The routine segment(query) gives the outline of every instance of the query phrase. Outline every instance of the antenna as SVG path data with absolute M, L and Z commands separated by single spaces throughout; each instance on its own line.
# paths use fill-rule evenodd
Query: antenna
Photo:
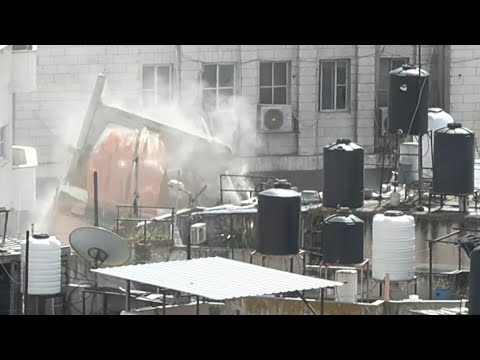
M 70 235 L 69 240 L 71 246 L 80 257 L 92 263 L 94 268 L 98 268 L 102 266 L 120 266 L 126 263 L 131 258 L 130 249 L 126 242 L 118 235 L 105 229 L 98 227 L 83 227 L 74 230 Z

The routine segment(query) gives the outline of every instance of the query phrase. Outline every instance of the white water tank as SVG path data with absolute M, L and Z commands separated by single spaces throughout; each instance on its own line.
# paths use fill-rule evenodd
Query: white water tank
M 432 167 L 432 157 L 434 144 L 434 140 L 433 133 L 437 130 L 446 127 L 448 123 L 453 123 L 454 121 L 453 117 L 446 112 L 440 108 L 430 108 L 428 111 L 428 130 L 433 132 L 432 133 L 431 145 L 429 137 L 425 134 L 422 138 L 423 161 L 423 168 L 430 168 L 423 171 L 425 177 L 426 176 L 432 178 L 433 176 L 431 169 Z
M 341 269 L 336 271 L 335 281 L 344 283 L 344 285 L 336 287 L 336 300 L 343 303 L 356 303 L 357 299 L 358 283 L 358 274 L 356 270 L 345 269 Z
M 389 274 L 390 281 L 406 281 L 413 280 L 415 275 L 415 222 L 412 216 L 403 214 L 401 211 L 387 211 L 383 214 L 378 214 L 373 217 L 372 238 L 372 279 L 383 281 L 386 274 Z
M 61 293 L 61 242 L 55 238 L 48 235 L 38 235 L 33 235 L 30 239 L 29 253 L 28 286 L 28 295 L 53 295 Z M 24 279 L 26 248 L 26 241 L 21 242 L 21 291 L 24 292 Z
M 35 148 L 23 146 L 12 146 L 12 199 L 14 211 L 32 211 L 36 205 L 36 167 L 38 166 L 37 153 Z

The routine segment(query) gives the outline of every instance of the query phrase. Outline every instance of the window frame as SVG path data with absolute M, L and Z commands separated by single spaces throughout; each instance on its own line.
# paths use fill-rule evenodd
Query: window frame
M 319 93 L 318 104 L 318 112 L 327 113 L 351 112 L 351 58 L 339 58 L 337 59 L 319 59 L 319 80 L 318 84 L 319 88 L 318 95 Z M 334 80 L 333 101 L 334 109 L 323 109 L 323 102 L 322 98 L 323 92 L 323 63 L 334 63 L 335 67 L 334 72 Z M 339 61 L 340 62 L 346 62 L 345 67 L 346 71 L 345 78 L 345 84 L 341 84 L 340 86 L 345 86 L 345 108 L 337 109 L 337 89 L 339 85 L 337 82 L 338 69 L 337 71 Z
M 158 96 L 158 68 L 168 68 L 169 72 L 168 97 L 168 99 L 164 102 L 167 104 L 171 104 L 173 100 L 173 68 L 172 64 L 143 64 L 142 67 L 141 79 L 142 79 L 141 85 L 142 101 L 142 105 L 146 107 L 145 100 L 145 94 L 146 92 L 154 94 L 154 106 L 160 104 Z M 144 83 L 143 78 L 144 72 L 146 67 L 154 67 L 154 89 L 144 89 Z
M 290 105 L 291 103 L 291 61 L 286 61 L 282 60 L 278 61 L 263 61 L 263 60 L 259 62 L 258 90 L 259 89 L 258 101 L 259 105 L 266 106 L 273 105 L 271 106 L 280 105 L 278 106 L 285 105 Z M 271 64 L 272 72 L 272 84 L 268 86 L 262 86 L 261 83 L 261 73 L 260 75 L 261 64 Z M 286 85 L 275 85 L 275 68 L 274 64 L 286 64 Z M 286 100 L 285 104 L 274 104 L 274 88 L 285 88 L 286 92 Z M 268 89 L 271 88 L 272 94 L 272 103 L 261 103 L 261 89 Z
M 384 59 L 389 61 L 389 71 L 385 75 L 387 79 L 387 84 L 386 88 L 381 88 L 382 84 L 381 83 L 381 78 L 383 74 L 381 73 L 378 74 L 378 87 L 376 93 L 376 97 L 377 107 L 381 108 L 388 107 L 389 85 L 388 79 L 389 77 L 389 72 L 398 68 L 393 66 L 393 62 L 403 60 L 401 65 L 408 64 L 410 60 L 410 57 L 396 56 L 391 57 L 379 57 L 379 63 L 378 68 L 380 72 L 381 68 L 382 68 L 381 63 Z M 380 98 L 382 94 L 386 94 L 387 104 L 380 104 Z
M 227 111 L 219 106 L 219 92 L 222 90 L 232 90 L 233 93 L 232 98 L 232 103 L 234 104 L 236 99 L 237 87 L 237 63 L 230 62 L 226 63 L 220 62 L 215 62 L 211 63 L 203 63 L 201 71 L 200 78 L 202 93 L 202 107 L 204 111 L 208 112 L 212 112 Z M 227 66 L 225 65 L 233 66 L 233 85 L 228 87 L 223 86 L 221 87 L 219 86 L 220 76 L 219 77 L 220 70 L 220 66 Z M 216 82 L 215 87 L 206 87 L 204 82 L 203 77 L 205 66 L 215 66 L 216 70 Z M 213 111 L 205 108 L 205 99 L 204 92 L 205 90 L 210 91 L 215 90 L 215 107 Z

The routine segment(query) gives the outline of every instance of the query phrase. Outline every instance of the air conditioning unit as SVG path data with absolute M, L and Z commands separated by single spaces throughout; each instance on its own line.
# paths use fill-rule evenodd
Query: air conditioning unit
M 269 133 L 294 132 L 294 127 L 292 115 L 292 109 L 291 105 L 269 105 L 267 106 L 260 106 L 259 111 L 259 128 L 262 132 Z
M 378 108 L 378 119 L 380 126 L 380 132 L 382 135 L 388 132 L 388 107 L 382 107 Z
M 197 245 L 206 242 L 206 223 L 196 223 L 191 226 L 190 233 L 191 244 L 193 245 Z

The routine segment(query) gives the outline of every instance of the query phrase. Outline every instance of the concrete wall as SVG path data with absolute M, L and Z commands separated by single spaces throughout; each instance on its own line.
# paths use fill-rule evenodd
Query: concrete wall
M 355 304 L 337 303 L 326 301 L 324 304 L 324 315 L 414 315 L 409 310 L 425 310 L 429 309 L 434 310 L 444 308 L 466 307 L 467 303 L 458 301 L 391 301 L 389 302 L 379 301 L 369 304 L 359 303 Z M 226 301 L 225 307 L 221 310 L 222 314 L 229 315 L 314 315 L 300 299 L 294 299 L 270 297 L 254 297 Z M 318 315 L 321 311 L 321 305 L 320 301 L 308 301 Z
M 451 114 L 456 121 L 476 132 L 480 130 L 480 45 L 450 45 L 450 56 L 451 60 L 450 71 L 450 106 Z
M 246 134 L 242 140 L 249 145 L 234 149 L 248 169 L 253 171 L 304 170 L 316 170 L 322 168 L 322 147 L 340 137 L 355 138 L 371 153 L 374 147 L 375 97 L 376 82 L 378 78 L 376 52 L 381 57 L 407 57 L 414 59 L 416 51 L 413 45 L 239 45 L 183 45 L 180 69 L 182 104 L 186 108 L 201 101 L 200 72 L 204 63 L 236 63 L 236 92 L 242 99 L 241 116 L 221 131 L 228 138 L 240 127 Z M 178 66 L 175 45 L 38 45 L 37 92 L 17 95 L 15 112 L 17 119 L 15 129 L 17 142 L 35 146 L 38 150 L 40 166 L 38 177 L 50 177 L 62 174 L 68 146 L 74 144 L 96 76 L 101 71 L 108 70 L 108 90 L 105 97 L 111 102 L 134 110 L 141 108 L 142 65 L 155 64 Z M 257 107 L 259 96 L 259 61 L 287 61 L 291 62 L 290 83 L 290 95 L 292 112 L 299 122 L 299 133 L 255 135 L 257 124 Z M 350 59 L 349 107 L 347 111 L 319 112 L 319 61 L 330 59 Z M 425 67 L 428 62 L 431 46 L 427 45 L 423 47 L 422 57 Z M 174 94 L 179 91 L 174 83 Z
M 4 129 L 6 142 L 3 144 L 4 156 L 0 158 L 0 207 L 11 207 L 10 181 L 12 169 L 11 162 L 12 115 L 12 55 L 10 45 L 0 49 L 0 129 Z

